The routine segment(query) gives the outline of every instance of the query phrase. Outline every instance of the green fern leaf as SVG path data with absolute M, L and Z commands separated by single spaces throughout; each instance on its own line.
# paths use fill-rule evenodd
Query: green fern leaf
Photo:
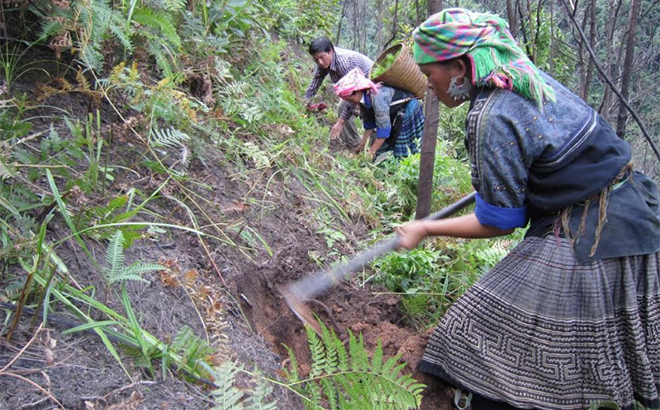
M 243 393 L 233 385 L 239 368 L 232 361 L 228 361 L 220 366 L 213 369 L 212 374 L 214 378 L 214 384 L 218 387 L 211 392 L 216 405 L 212 410 L 239 410 L 243 409 L 241 402 L 243 397 Z
M 171 147 L 169 148 L 181 147 L 185 148 L 184 141 L 186 142 L 190 141 L 190 136 L 174 128 L 163 129 L 152 129 L 152 145 L 155 147 Z
M 14 171 L 11 169 L 9 167 L 5 162 L 4 159 L 0 158 L 0 180 L 5 180 L 9 178 L 14 176 Z
M 112 280 L 108 280 L 110 284 L 116 283 L 120 283 L 128 280 L 137 281 L 148 283 L 149 282 L 140 276 L 131 274 L 127 274 L 126 272 L 122 272 L 121 274 L 114 276 Z
M 164 5 L 166 10 L 171 11 L 180 11 L 186 8 L 186 0 L 164 0 Z
M 313 331 L 308 331 L 308 340 L 312 354 L 312 370 L 308 379 L 302 381 L 296 380 L 294 389 L 306 398 L 305 405 L 307 409 L 367 410 L 406 410 L 419 408 L 424 385 L 419 383 L 409 375 L 400 375 L 406 363 L 399 363 L 400 355 L 383 362 L 383 352 L 380 340 L 371 360 L 365 348 L 362 334 L 358 338 L 349 331 L 349 349 L 348 353 L 334 333 L 321 324 L 321 338 Z M 289 355 L 293 358 L 292 353 L 289 349 Z M 317 364 L 317 360 L 323 362 Z
M 156 12 L 150 8 L 145 7 L 135 10 L 135 11 L 132 17 L 133 22 L 158 30 L 169 42 L 171 44 L 177 47 L 181 46 L 181 40 L 176 31 L 175 25 L 168 14 Z
M 322 378 L 320 381 L 321 386 L 328 403 L 328 409 L 335 410 L 333 409 L 338 409 L 338 395 L 338 391 L 337 386 L 333 382 L 332 378 Z
M 335 340 L 335 344 L 337 352 L 338 360 L 338 364 L 337 368 L 338 372 L 344 372 L 348 371 L 349 367 L 349 356 L 347 351 L 343 343 L 338 338 Z
M 327 373 L 333 373 L 337 371 L 338 365 L 338 354 L 336 345 L 333 341 L 337 339 L 337 338 L 333 330 L 331 334 L 331 332 L 326 326 L 319 321 L 321 323 L 322 333 L 322 340 L 325 347 L 325 351 L 326 355 L 325 359 L 326 363 L 324 371 Z
M 124 270 L 124 274 L 129 275 L 133 275 L 141 277 L 147 273 L 161 271 L 168 269 L 162 265 L 150 263 L 137 262 L 132 265 Z
M 104 272 L 109 284 L 112 284 L 118 281 L 118 278 L 122 276 L 124 272 L 124 256 L 123 252 L 124 240 L 121 230 L 118 230 L 111 239 L 106 252 L 106 262 L 108 266 Z
M 267 398 L 272 392 L 272 387 L 264 381 L 263 377 L 258 377 L 255 388 L 251 392 L 248 398 L 247 403 L 246 410 L 277 410 L 276 402 L 267 402 Z M 254 372 L 258 374 L 260 372 L 256 371 Z
M 359 340 L 349 331 L 349 350 L 351 358 L 352 364 L 353 369 L 361 371 L 366 372 L 370 367 L 368 354 L 365 348 L 362 334 L 359 335 Z
M 176 335 L 173 340 L 170 346 L 170 349 L 176 352 L 181 351 L 188 343 L 194 335 L 192 330 L 189 326 L 184 326 Z
M 88 69 L 90 69 L 99 72 L 103 70 L 104 64 L 104 59 L 99 47 L 99 46 L 92 44 L 87 45 L 83 43 L 77 42 L 76 47 L 80 50 L 79 54 L 80 58 L 76 60 L 81 64 Z
M 315 332 L 310 326 L 306 326 L 307 335 L 311 353 L 312 361 L 312 367 L 310 371 L 310 377 L 313 378 L 318 376 L 322 374 L 325 370 L 326 363 L 325 356 L 325 349 L 322 341 Z
M 63 29 L 61 22 L 57 20 L 46 20 L 41 27 L 39 35 L 39 40 L 42 41 L 54 35 L 61 33 Z
M 291 348 L 287 345 L 283 345 L 287 351 L 289 360 L 289 364 L 288 368 L 284 368 L 285 377 L 294 384 L 298 383 L 300 380 L 300 376 L 298 372 L 298 362 L 296 358 L 295 354 Z
M 155 58 L 157 65 L 161 70 L 165 77 L 173 77 L 173 71 L 171 66 L 170 61 L 174 59 L 173 55 L 167 48 L 165 44 L 160 44 L 154 36 L 148 36 L 151 41 L 149 42 L 148 49 L 149 53 Z M 165 51 L 169 51 L 169 55 L 166 54 Z
M 383 351 L 381 341 L 379 340 L 377 344 L 377 346 L 372 357 L 371 366 L 372 371 L 375 373 L 379 373 L 381 370 L 383 362 Z
M 108 27 L 108 30 L 122 45 L 127 52 L 133 52 L 134 48 L 130 38 L 126 34 L 125 30 L 122 27 L 122 25 L 116 24 L 118 25 L 112 24 Z

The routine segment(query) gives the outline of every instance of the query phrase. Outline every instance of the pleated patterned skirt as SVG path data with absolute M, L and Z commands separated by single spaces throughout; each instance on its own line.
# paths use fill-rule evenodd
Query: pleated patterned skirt
M 550 235 L 544 238 L 536 237 L 527 238 L 458 300 L 446 314 L 432 335 L 420 365 L 421 370 L 439 376 L 451 384 L 493 400 L 507 402 L 516 407 L 548 410 L 567 409 L 588 409 L 594 402 L 615 401 L 625 410 L 633 410 L 635 400 L 649 408 L 658 408 L 660 387 L 660 252 L 655 254 L 602 260 L 586 264 L 577 263 L 569 241 Z
M 425 119 L 422 104 L 417 100 L 411 100 L 407 106 L 401 130 L 397 138 L 393 149 L 395 157 L 405 157 L 411 154 L 416 154 L 418 151 L 418 144 L 419 144 L 423 134 L 424 124 Z

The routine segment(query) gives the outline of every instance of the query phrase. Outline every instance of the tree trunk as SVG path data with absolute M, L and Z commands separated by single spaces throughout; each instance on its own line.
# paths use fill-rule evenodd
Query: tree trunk
M 367 22 L 371 20 L 368 16 L 367 5 L 368 1 L 364 1 L 363 3 L 362 14 L 362 19 L 363 23 L 361 32 L 362 36 L 362 47 L 361 47 L 363 54 L 367 55 L 367 36 L 368 38 L 367 32 L 368 26 Z
M 390 39 L 384 44 L 383 49 L 387 48 L 387 47 L 396 37 L 397 28 L 398 10 L 399 1 L 397 0 L 396 0 L 395 5 L 393 21 L 392 28 L 392 35 Z
M 536 57 L 537 51 L 535 35 L 534 23 L 534 19 L 532 15 L 532 6 L 530 0 L 527 0 L 527 15 L 529 27 L 529 37 L 531 41 L 531 53 L 528 53 L 528 56 L 533 63 L 537 62 L 536 61 Z
M 525 51 L 528 57 L 532 55 L 532 53 L 529 47 L 529 42 L 527 36 L 527 31 L 525 25 L 525 17 L 523 13 L 522 6 L 521 8 L 520 3 L 517 3 L 517 9 L 520 20 L 521 25 L 521 29 L 523 38 L 523 42 L 525 46 Z M 531 31 L 530 34 L 532 34 Z
M 641 0 L 632 0 L 628 28 L 629 26 L 628 34 L 625 58 L 622 73 L 621 93 L 625 100 L 629 100 L 629 93 L 631 72 L 633 68 L 635 41 L 635 34 L 637 23 L 637 18 L 639 14 Z M 617 134 L 622 137 L 625 137 L 625 132 L 628 113 L 625 106 L 622 103 L 619 108 L 617 123 Z
M 555 74 L 555 50 L 554 27 L 554 0 L 550 0 L 550 51 L 549 60 L 550 74 L 554 76 Z
M 382 11 L 383 2 L 382 0 L 378 0 L 376 4 L 377 15 L 376 24 L 377 29 L 376 40 L 376 49 L 379 50 L 381 49 L 384 41 L 383 34 L 383 27 L 382 23 L 383 9 Z
M 340 44 L 340 39 L 342 24 L 342 22 L 345 16 L 347 7 L 349 0 L 344 0 L 342 7 L 341 15 L 340 15 L 335 43 L 334 45 L 337 46 Z
M 577 38 L 578 44 L 578 53 L 577 51 L 579 62 L 579 94 L 584 100 L 585 81 L 587 69 L 589 58 L 586 54 L 586 45 L 578 33 L 578 35 L 573 34 Z M 585 9 L 583 19 L 580 27 L 586 27 L 589 13 L 590 2 Z M 577 15 L 577 11 L 573 14 Z
M 590 25 L 589 44 L 593 50 L 595 46 L 596 30 L 596 0 L 591 0 L 589 5 Z M 585 74 L 584 80 L 584 84 L 582 90 L 582 99 L 586 102 L 588 102 L 590 87 L 593 75 L 594 66 L 593 59 L 588 59 L 588 62 Z
M 430 214 L 433 186 L 433 176 L 435 157 L 435 152 L 439 118 L 439 103 L 433 92 L 427 91 L 425 106 L 425 121 L 420 158 L 420 169 L 417 193 L 418 196 L 415 219 L 422 219 Z M 442 0 L 428 0 L 428 10 L 430 16 L 442 10 L 443 6 Z
M 357 38 L 358 40 L 357 28 L 358 24 L 357 17 L 358 12 L 357 3 L 358 0 L 354 0 L 353 3 L 353 44 L 352 49 L 355 50 L 357 49 Z
M 609 8 L 610 6 L 610 11 L 606 25 L 606 33 L 607 37 L 605 54 L 611 57 L 614 53 L 614 34 L 616 30 L 616 23 L 621 6 L 622 0 L 616 0 L 616 5 L 610 1 Z M 605 91 L 603 96 L 603 100 L 600 107 L 599 112 L 607 121 L 610 117 L 612 91 L 609 87 L 605 87 Z M 612 59 L 609 58 L 605 60 L 606 65 L 605 70 L 606 76 L 613 77 L 613 64 Z

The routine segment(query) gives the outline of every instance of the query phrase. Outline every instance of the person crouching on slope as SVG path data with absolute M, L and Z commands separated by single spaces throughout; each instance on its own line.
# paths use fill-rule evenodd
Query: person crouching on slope
M 361 140 L 353 151 L 358 154 L 363 151 L 367 143 L 374 137 L 369 150 L 369 155 L 374 159 L 391 150 L 395 158 L 402 158 L 418 152 L 418 144 L 423 134 L 424 122 L 424 116 L 422 106 L 412 94 L 405 91 L 382 84 L 377 85 L 365 77 L 359 69 L 353 69 L 334 85 L 335 93 L 343 99 L 359 106 L 365 131 Z
M 305 94 L 305 98 L 309 109 L 311 100 L 320 88 L 326 76 L 330 76 L 331 81 L 335 83 L 353 69 L 357 68 L 367 75 L 373 65 L 373 61 L 363 54 L 351 50 L 335 47 L 327 37 L 320 37 L 315 39 L 310 43 L 309 52 L 316 65 L 313 78 Z M 335 141 L 341 139 L 348 148 L 354 148 L 360 139 L 353 116 L 356 108 L 352 103 L 341 101 L 338 108 L 338 118 L 330 133 L 330 140 Z

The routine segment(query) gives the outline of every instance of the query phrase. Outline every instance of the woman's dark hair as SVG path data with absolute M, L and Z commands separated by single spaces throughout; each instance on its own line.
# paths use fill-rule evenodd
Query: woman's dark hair
M 315 39 L 310 43 L 309 50 L 309 54 L 313 56 L 315 54 L 319 52 L 326 52 L 334 51 L 334 47 L 332 43 L 328 38 L 324 37 L 320 37 Z

